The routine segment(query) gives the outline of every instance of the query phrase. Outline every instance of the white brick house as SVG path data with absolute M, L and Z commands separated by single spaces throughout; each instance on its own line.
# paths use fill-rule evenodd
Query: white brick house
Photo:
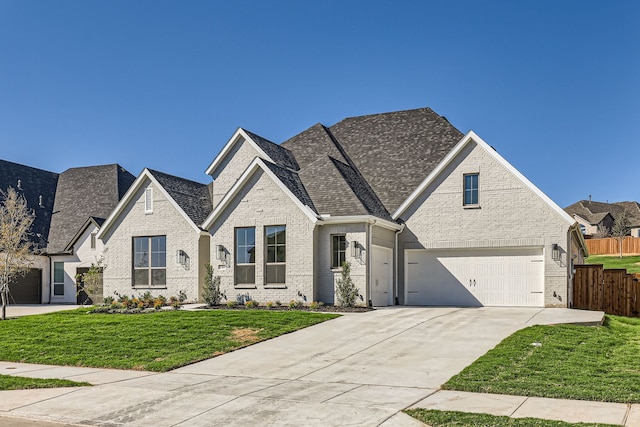
M 176 293 L 180 287 L 188 288 L 190 299 L 201 298 L 202 265 L 210 261 L 228 299 L 267 301 L 336 302 L 335 287 L 344 260 L 351 264 L 351 275 L 359 290 L 360 305 L 448 305 L 569 306 L 573 263 L 581 263 L 586 252 L 578 224 L 473 132 L 463 135 L 444 118 L 427 108 L 350 118 L 328 127 L 318 124 L 279 145 L 239 128 L 205 171 L 214 180 L 209 186 L 193 183 L 191 189 L 199 194 L 198 215 L 185 214 L 184 193 L 166 191 L 159 194 L 184 200 L 154 206 L 154 217 L 158 209 L 182 211 L 182 220 L 169 216 L 162 222 L 143 214 L 143 186 L 134 187 L 99 232 L 111 257 L 122 260 L 122 267 L 105 272 L 105 296 L 110 288 L 130 290 L 135 279 L 135 235 L 166 235 L 166 254 L 174 252 L 173 240 L 186 239 L 181 245 L 196 255 L 198 267 L 188 275 L 169 280 L 171 261 L 167 255 L 166 294 Z

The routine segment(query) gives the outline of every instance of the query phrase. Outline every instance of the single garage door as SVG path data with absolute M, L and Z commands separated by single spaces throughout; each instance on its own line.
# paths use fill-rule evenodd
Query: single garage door
M 405 300 L 407 305 L 466 306 L 529 306 L 540 307 L 544 306 L 544 261 L 542 248 L 503 248 L 497 249 L 414 250 L 405 250 Z
M 41 284 L 42 270 L 38 269 L 30 269 L 26 276 L 16 278 L 9 286 L 9 290 L 10 294 L 9 301 L 10 304 L 41 304 Z

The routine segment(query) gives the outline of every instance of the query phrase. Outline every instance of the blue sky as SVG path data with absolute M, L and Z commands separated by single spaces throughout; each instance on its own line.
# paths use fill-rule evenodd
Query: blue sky
M 640 142 L 637 136 L 640 113 L 640 1 L 537 0 L 533 1 L 357 1 L 353 0 L 293 1 L 66 1 L 0 0 L 0 155 L 3 159 L 57 172 L 76 166 L 119 163 L 136 176 L 145 166 L 201 182 L 209 182 L 203 172 L 238 126 L 279 143 L 319 122 L 329 126 L 346 117 L 431 106 L 464 133 L 472 129 L 562 207 L 589 196 L 601 201 L 640 200 Z

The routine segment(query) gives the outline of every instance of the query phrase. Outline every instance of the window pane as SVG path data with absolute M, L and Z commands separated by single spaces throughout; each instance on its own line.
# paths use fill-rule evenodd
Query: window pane
M 276 262 L 286 262 L 286 246 L 277 246 L 276 249 Z
M 236 284 L 255 284 L 255 265 L 236 265 Z
M 54 283 L 64 283 L 64 263 L 62 262 L 54 262 Z
M 464 176 L 464 204 L 478 204 L 478 174 L 470 174 Z
M 266 261 L 267 263 L 271 263 L 276 262 L 276 252 L 275 247 L 271 246 L 268 246 L 267 249 L 267 257 Z
M 149 282 L 148 278 L 149 270 L 145 269 L 138 269 L 134 270 L 134 286 L 146 286 L 150 283 Z
M 166 285 L 166 270 L 164 269 L 153 269 L 152 271 L 151 269 L 152 275 L 152 285 Z
M 278 284 L 285 283 L 286 265 L 267 265 L 266 270 L 267 284 Z
M 56 283 L 55 285 L 54 283 L 54 295 L 59 296 L 64 295 L 64 284 L 60 284 Z
M 245 246 L 246 244 L 246 236 L 245 229 L 239 228 L 240 229 L 236 229 L 236 244 L 239 246 Z
M 255 244 L 255 228 L 246 228 L 246 244 L 250 246 L 254 246 Z

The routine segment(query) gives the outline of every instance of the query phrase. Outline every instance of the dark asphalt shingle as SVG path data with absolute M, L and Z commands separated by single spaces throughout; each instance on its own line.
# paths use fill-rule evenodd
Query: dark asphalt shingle
M 212 201 L 210 185 L 200 183 L 154 170 L 148 170 L 185 213 L 197 226 L 201 226 L 212 210 Z

